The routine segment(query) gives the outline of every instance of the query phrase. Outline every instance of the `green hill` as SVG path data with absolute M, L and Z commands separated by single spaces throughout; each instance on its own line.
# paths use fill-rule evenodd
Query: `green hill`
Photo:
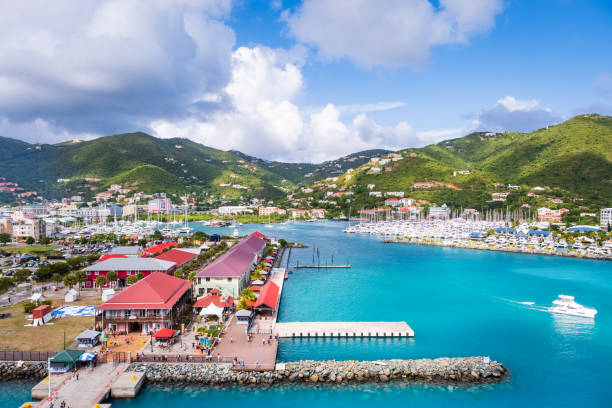
M 114 183 L 149 193 L 166 191 L 171 193 L 202 192 L 224 200 L 256 197 L 277 200 L 297 190 L 295 186 L 313 184 L 316 191 L 297 196 L 312 196 L 319 201 L 330 188 L 317 181 L 336 176 L 339 180 L 333 183 L 355 192 L 350 201 L 340 200 L 339 205 L 370 206 L 379 205 L 382 200 L 370 196 L 368 185 L 375 185 L 375 191 L 400 191 L 424 201 L 467 207 L 500 206 L 517 206 L 526 201 L 533 205 L 548 204 L 530 199 L 526 195 L 531 187 L 540 186 L 548 188 L 547 195 L 570 200 L 580 198 L 590 205 L 609 206 L 612 202 L 612 117 L 593 115 L 581 115 L 560 124 L 528 133 L 496 133 L 476 132 L 463 137 L 420 148 L 411 148 L 397 152 L 398 156 L 381 165 L 378 174 L 370 169 L 377 164 L 370 159 L 390 154 L 385 150 L 372 150 L 356 153 L 319 164 L 266 161 L 235 151 L 223 151 L 207 147 L 186 139 L 159 139 L 143 133 L 133 133 L 108 136 L 89 141 L 54 144 L 32 144 L 8 138 L 0 138 L 0 175 L 28 189 L 36 190 L 48 198 L 57 198 L 78 192 L 88 197 Z M 520 192 L 511 194 L 505 203 L 491 202 L 491 192 L 504 190 L 507 184 L 522 186 Z M 415 189 L 413 185 L 420 182 L 437 182 L 433 188 Z
M 552 205 L 546 198 L 530 198 L 526 195 L 530 188 L 537 186 L 546 187 L 548 196 L 562 198 L 565 203 L 581 198 L 587 206 L 609 206 L 612 202 L 612 117 L 593 115 L 580 115 L 560 124 L 528 133 L 505 132 L 499 133 L 476 132 L 463 137 L 416 149 L 408 149 L 398 152 L 402 156 L 401 160 L 384 165 L 379 173 L 374 173 L 369 169 L 375 164 L 369 163 L 353 173 L 348 182 L 344 176 L 339 179 L 348 188 L 354 190 L 355 194 L 349 205 L 357 207 L 370 207 L 379 205 L 384 198 L 371 198 L 366 185 L 374 185 L 374 191 L 402 191 L 414 198 L 440 204 L 444 202 L 457 207 L 520 206 L 524 201 L 534 205 Z M 491 192 L 505 191 L 505 185 L 521 185 L 520 191 L 510 195 L 505 202 L 491 202 Z M 433 188 L 421 189 L 412 188 L 416 182 L 439 182 Z M 469 170 L 469 174 L 454 173 Z
M 276 174 L 248 163 L 235 154 L 207 147 L 186 139 L 159 139 L 143 133 L 131 133 L 103 137 L 90 141 L 52 145 L 32 145 L 12 139 L 3 138 L 3 147 L 0 151 L 1 158 L 0 173 L 8 180 L 15 181 L 27 189 L 33 189 L 48 197 L 60 197 L 72 193 L 92 194 L 114 183 L 122 184 L 150 193 L 165 191 L 178 193 L 198 190 L 213 190 L 221 194 L 227 193 L 228 197 L 236 196 L 234 187 L 223 188 L 214 184 L 222 175 L 227 175 L 232 184 L 249 186 L 248 190 L 240 192 L 237 196 L 262 196 L 266 194 L 276 197 L 282 194 L 279 187 L 292 188 L 292 183 L 284 181 Z M 57 182 L 61 179 L 69 179 L 69 182 Z M 84 179 L 100 179 L 94 181 Z

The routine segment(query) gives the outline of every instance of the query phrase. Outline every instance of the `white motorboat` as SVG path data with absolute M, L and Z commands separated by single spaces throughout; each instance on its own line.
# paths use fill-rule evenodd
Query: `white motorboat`
M 551 313 L 563 314 L 590 318 L 594 318 L 597 313 L 597 310 L 592 308 L 588 308 L 576 303 L 573 296 L 563 295 L 559 295 L 559 298 L 553 301 L 553 306 L 548 309 Z
M 235 228 L 233 231 L 233 237 L 237 238 L 239 237 L 239 233 L 238 229 Z

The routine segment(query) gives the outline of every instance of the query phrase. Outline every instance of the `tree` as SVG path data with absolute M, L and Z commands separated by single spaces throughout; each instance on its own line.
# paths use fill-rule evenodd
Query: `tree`
M 175 270 L 173 275 L 176 277 L 181 278 L 183 278 L 184 274 L 183 275 L 183 271 L 182 269 L 179 269 Z
M 1 233 L 0 236 L 0 244 L 1 242 L 4 246 L 5 244 L 11 241 L 11 235 L 7 233 Z
M 58 274 L 60 273 L 55 273 L 51 276 L 51 280 L 57 284 L 60 284 L 58 283 L 62 282 L 62 275 Z
M 279 243 L 283 248 L 287 246 L 287 242 L 286 240 L 281 238 L 281 239 L 278 240 Z
M 33 237 L 29 236 L 26 240 L 26 244 L 31 245 L 35 243 L 35 239 Z
M 113 282 L 117 281 L 118 277 L 118 275 L 116 271 L 109 271 L 106 276 L 108 282 Z
M 74 275 L 78 284 L 79 284 L 79 294 L 80 292 L 81 284 L 87 281 L 87 276 L 86 272 L 82 271 L 76 271 Z
M 30 270 L 26 269 L 21 269 L 16 271 L 13 277 L 14 282 L 16 283 L 20 283 L 26 281 L 31 275 L 31 274 Z
M 70 274 L 69 274 L 65 276 L 63 280 L 64 285 L 69 287 L 72 288 L 76 283 L 77 285 L 77 279 L 74 275 Z
M 136 283 L 138 281 L 138 277 L 135 275 L 130 275 L 127 277 L 127 281 L 128 285 L 132 285 Z
M 191 271 L 188 276 L 188 280 L 193 283 L 197 280 L 196 273 L 197 275 L 197 271 Z
M 137 275 L 138 280 L 140 280 L 144 278 L 144 274 L 141 272 L 140 271 Z
M 107 284 L 107 280 L 105 276 L 101 275 L 97 277 L 95 281 L 98 286 L 99 286 L 100 290 L 100 295 L 102 292 L 102 287 L 106 285 Z

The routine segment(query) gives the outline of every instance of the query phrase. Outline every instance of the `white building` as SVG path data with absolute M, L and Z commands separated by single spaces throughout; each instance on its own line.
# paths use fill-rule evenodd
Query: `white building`
M 429 217 L 432 218 L 448 218 L 450 214 L 450 208 L 448 208 L 446 204 L 441 205 L 443 206 L 435 206 L 429 207 Z
M 609 226 L 612 226 L 612 208 L 604 208 L 600 210 L 600 225 L 601 229 L 608 230 L 609 232 Z
M 252 212 L 252 208 L 251 210 L 248 206 L 222 206 L 217 209 L 218 214 L 221 215 L 234 215 L 236 214 L 248 212 Z

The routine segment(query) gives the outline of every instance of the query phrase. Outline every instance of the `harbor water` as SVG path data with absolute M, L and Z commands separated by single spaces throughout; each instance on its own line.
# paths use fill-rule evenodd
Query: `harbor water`
M 374 405 L 428 407 L 511 407 L 522 406 L 555 407 L 561 406 L 594 407 L 612 407 L 612 389 L 609 384 L 612 359 L 612 266 L 610 262 L 412 245 L 384 244 L 381 237 L 343 233 L 346 223 L 318 222 L 272 225 L 247 225 L 238 227 L 241 235 L 258 230 L 265 234 L 307 244 L 307 249 L 292 249 L 290 265 L 319 263 L 352 264 L 348 269 L 293 269 L 285 283 L 279 321 L 406 321 L 415 331 L 414 339 L 284 339 L 280 341 L 278 358 L 282 361 L 309 359 L 348 359 L 431 358 L 449 356 L 488 356 L 505 364 L 512 374 L 502 383 L 469 387 L 423 384 L 396 384 L 349 386 L 275 386 L 268 388 L 146 387 L 135 400 L 113 400 L 113 408 L 162 406 L 185 407 L 203 406 L 248 407 L 289 406 L 293 408 L 320 406 L 341 407 L 370 407 Z M 577 302 L 600 310 L 595 320 L 550 314 L 546 309 L 559 294 L 575 295 Z M 231 234 L 234 228 L 208 228 L 192 222 L 191 227 L 210 233 Z

